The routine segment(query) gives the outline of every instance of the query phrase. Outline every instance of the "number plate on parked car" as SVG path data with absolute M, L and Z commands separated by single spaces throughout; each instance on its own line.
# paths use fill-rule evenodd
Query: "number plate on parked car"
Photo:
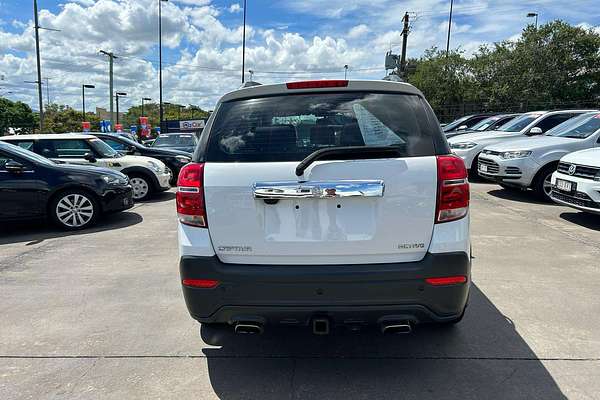
M 567 181 L 561 179 L 557 179 L 556 182 L 556 186 L 558 190 L 569 192 L 572 190 L 573 186 L 573 182 Z
M 479 170 L 483 172 L 487 172 L 488 170 L 487 165 L 483 164 L 480 164 L 479 166 Z

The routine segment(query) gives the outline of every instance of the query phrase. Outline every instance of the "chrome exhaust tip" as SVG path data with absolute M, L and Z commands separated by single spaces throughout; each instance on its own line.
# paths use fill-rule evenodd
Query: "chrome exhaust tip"
M 381 324 L 381 330 L 383 334 L 410 334 L 412 331 L 412 324 L 408 321 L 404 321 L 402 322 L 392 322 Z
M 240 322 L 242 323 L 237 323 L 234 327 L 234 332 L 237 334 L 262 334 L 264 330 L 262 326 L 260 324 L 252 323 Z

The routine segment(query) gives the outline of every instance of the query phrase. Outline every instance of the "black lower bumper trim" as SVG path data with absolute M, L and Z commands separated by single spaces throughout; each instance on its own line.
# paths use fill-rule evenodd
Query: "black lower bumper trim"
M 425 278 L 464 275 L 470 279 L 470 258 L 466 252 L 436 254 L 429 253 L 419 262 L 353 265 L 247 265 L 222 263 L 217 257 L 183 256 L 180 261 L 181 279 L 212 279 L 220 282 L 216 288 L 202 289 L 183 286 L 183 291 L 188 309 L 193 318 L 202 322 L 233 323 L 237 321 L 256 321 L 269 324 L 277 323 L 307 325 L 314 315 L 326 315 L 336 324 L 348 323 L 353 320 L 364 323 L 374 323 L 384 318 L 395 317 L 419 323 L 454 319 L 461 315 L 468 297 L 469 284 L 463 284 L 433 287 L 425 283 Z

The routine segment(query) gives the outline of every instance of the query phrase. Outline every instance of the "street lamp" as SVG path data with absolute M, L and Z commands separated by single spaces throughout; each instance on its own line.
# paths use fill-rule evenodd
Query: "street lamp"
M 142 100 L 141 107 L 141 115 L 143 118 L 144 114 L 144 101 L 150 101 L 153 99 L 145 97 L 145 98 L 140 99 Z
M 244 0 L 243 5 L 243 39 L 242 60 L 242 71 L 241 69 L 242 74 L 241 81 L 243 85 L 245 81 L 245 58 L 246 36 L 246 10 L 247 4 L 246 0 Z
M 83 84 L 82 87 L 82 121 L 84 121 L 86 120 L 85 101 L 85 88 L 92 89 L 96 87 L 93 85 L 87 84 Z
M 119 98 L 127 96 L 127 93 L 121 92 L 117 92 L 115 93 L 116 105 L 116 124 L 119 124 Z
M 158 0 L 159 10 L 159 121 L 160 127 L 162 131 L 163 125 L 163 100 L 162 77 L 162 2 L 166 2 L 169 0 Z
M 527 18 L 535 18 L 535 28 L 537 31 L 538 23 L 538 13 L 532 12 L 531 12 L 527 14 Z

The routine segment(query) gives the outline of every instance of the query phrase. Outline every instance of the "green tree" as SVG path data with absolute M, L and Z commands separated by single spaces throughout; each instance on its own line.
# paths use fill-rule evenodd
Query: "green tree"
M 82 132 L 82 113 L 66 105 L 49 104 L 46 108 L 44 116 L 44 129 L 45 133 Z M 92 130 L 99 130 L 99 119 L 94 113 L 86 113 L 86 120 L 90 122 Z
M 37 119 L 31 109 L 28 105 L 19 101 L 15 102 L 5 98 L 0 98 L 0 135 L 5 135 L 9 133 L 9 128 L 13 129 L 15 133 L 19 134 L 32 133 L 37 122 Z

